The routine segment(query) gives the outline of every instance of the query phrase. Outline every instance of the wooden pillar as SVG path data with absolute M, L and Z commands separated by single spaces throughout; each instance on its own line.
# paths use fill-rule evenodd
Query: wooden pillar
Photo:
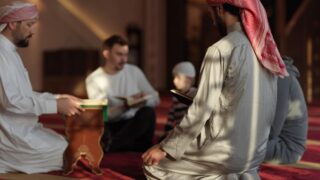
M 275 37 L 280 53 L 283 54 L 285 53 L 285 36 L 286 18 L 286 0 L 277 0 L 275 1 L 276 9 L 275 7 L 276 13 L 275 22 L 276 20 L 275 27 Z
M 167 64 L 166 69 L 167 78 L 166 76 L 167 82 L 167 88 L 171 88 L 173 87 L 172 78 L 172 69 L 176 63 L 181 62 L 179 61 L 187 59 L 186 47 L 185 42 L 186 44 L 186 0 L 167 0 L 167 41 L 166 46 L 167 44 L 166 52 L 167 50 L 167 59 L 166 57 Z
M 143 68 L 151 84 L 158 90 L 164 90 L 166 87 L 166 75 L 165 71 L 166 67 L 166 32 L 165 34 L 166 28 L 166 1 L 160 0 L 145 0 L 144 4 L 145 8 L 144 10 L 145 14 L 144 45 L 144 57 Z

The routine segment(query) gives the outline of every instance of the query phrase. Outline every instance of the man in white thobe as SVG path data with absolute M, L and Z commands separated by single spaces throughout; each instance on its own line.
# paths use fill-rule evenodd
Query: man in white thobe
M 259 179 L 257 171 L 265 156 L 269 133 L 275 111 L 277 92 L 277 75 L 287 76 L 286 70 L 279 53 L 267 51 L 271 49 L 277 50 L 274 43 L 267 42 L 273 37 L 265 36 L 269 31 L 268 27 L 264 27 L 266 19 L 261 18 L 262 22 L 254 22 L 266 13 L 260 10 L 262 6 L 258 0 L 208 0 L 213 20 L 219 31 L 224 37 L 208 48 L 202 65 L 198 90 L 192 103 L 183 119 L 163 141 L 150 149 L 141 156 L 145 164 L 144 169 L 147 179 L 175 179 L 180 180 L 207 179 Z M 245 13 L 249 8 L 251 16 L 255 12 L 258 18 L 246 17 Z M 255 28 L 250 25 L 260 27 L 261 32 L 255 32 Z M 262 31 L 266 33 L 259 35 Z M 260 44 L 256 42 L 264 42 Z
M 27 47 L 34 32 L 34 26 L 38 16 L 38 12 L 35 6 L 29 3 L 16 2 L 0 8 L 0 173 L 13 172 L 35 173 L 52 171 L 61 169 L 63 164 L 63 154 L 68 142 L 62 136 L 51 130 L 43 127 L 38 121 L 38 116 L 42 114 L 59 113 L 66 115 L 78 114 L 83 110 L 79 108 L 78 99 L 72 96 L 66 95 L 53 95 L 49 93 L 38 93 L 33 91 L 29 79 L 28 74 L 19 55 L 16 51 L 17 47 Z

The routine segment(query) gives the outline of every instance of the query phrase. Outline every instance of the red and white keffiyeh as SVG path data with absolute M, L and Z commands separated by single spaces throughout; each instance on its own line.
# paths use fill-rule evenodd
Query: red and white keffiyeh
M 229 4 L 234 6 L 240 8 L 241 12 L 241 20 L 249 40 L 261 64 L 267 69 L 276 75 L 283 76 L 289 76 L 285 66 L 272 35 L 268 22 L 267 15 L 263 6 L 259 0 L 207 0 L 208 4 L 213 6 L 223 4 Z
M 38 11 L 35 5 L 30 3 L 22 2 L 14 2 L 14 3 L 4 6 L 0 8 L 0 32 L 6 27 L 7 23 L 12 22 L 27 20 L 32 19 L 36 19 L 38 16 Z

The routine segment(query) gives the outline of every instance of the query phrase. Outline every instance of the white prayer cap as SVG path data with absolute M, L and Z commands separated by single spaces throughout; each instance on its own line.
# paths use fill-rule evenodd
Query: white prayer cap
M 185 75 L 185 76 L 189 77 L 194 78 L 196 74 L 195 68 L 194 68 L 193 64 L 187 61 L 183 61 L 185 62 L 181 62 L 175 65 L 175 67 L 174 67 L 172 72 L 174 75 L 179 74 Z
M 14 2 L 10 4 L 2 7 L 0 7 L 0 32 L 6 27 L 7 23 L 12 22 L 27 20 L 32 19 L 36 19 L 38 16 L 38 11 L 35 5 L 30 3 L 22 2 Z

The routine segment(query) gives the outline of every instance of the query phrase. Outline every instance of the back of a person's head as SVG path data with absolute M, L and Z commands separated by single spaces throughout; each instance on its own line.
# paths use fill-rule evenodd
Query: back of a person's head
M 286 66 L 286 68 L 288 72 L 291 75 L 289 76 L 300 77 L 300 73 L 298 69 L 294 64 L 294 62 L 293 58 L 292 58 L 288 56 L 282 56 L 282 58 Z
M 175 65 L 172 71 L 172 72 L 174 76 L 180 74 L 191 78 L 195 78 L 196 74 L 195 68 L 194 67 L 192 63 L 187 61 L 182 61 L 184 62 L 181 62 Z
M 241 20 L 240 11 L 241 10 L 237 7 L 226 3 L 224 4 L 223 5 L 223 9 L 228 12 L 232 15 L 238 17 L 239 19 L 240 20 Z
M 126 39 L 119 35 L 113 35 L 111 36 L 104 41 L 102 47 L 104 49 L 110 49 L 116 44 L 122 45 L 120 46 L 128 45 L 128 43 Z

